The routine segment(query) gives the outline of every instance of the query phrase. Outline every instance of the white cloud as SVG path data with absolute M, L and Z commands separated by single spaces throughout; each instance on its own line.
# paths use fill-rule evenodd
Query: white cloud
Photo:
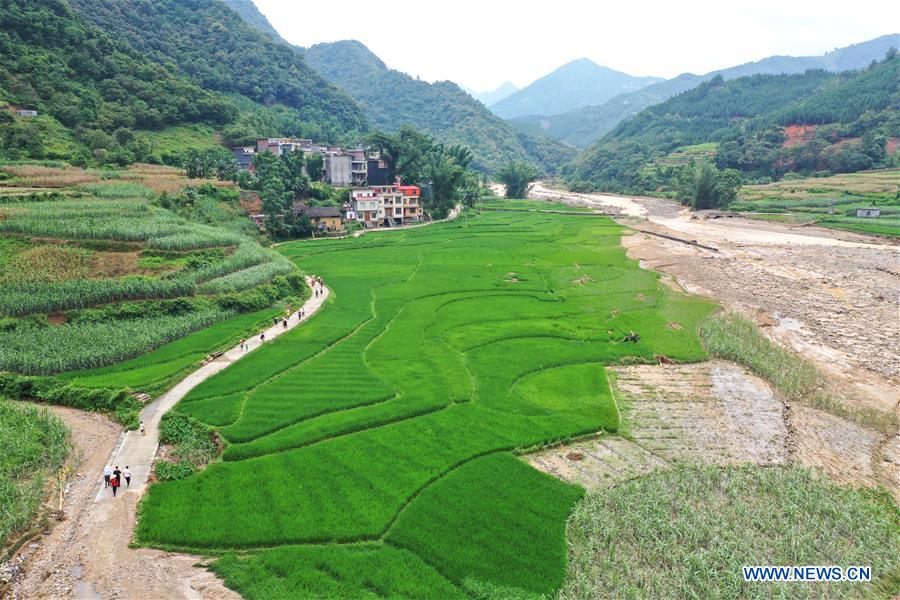
M 430 2 L 418 0 L 344 0 L 338 2 L 295 2 L 291 0 L 253 0 L 285 39 L 298 45 L 357 38 L 393 68 L 430 81 L 449 79 L 477 90 L 492 89 L 507 79 L 521 87 L 572 59 L 587 57 L 602 65 L 637 75 L 673 76 L 686 71 L 701 73 L 774 55 L 813 55 L 896 31 L 900 18 L 900 4 L 879 0 L 761 0 L 737 2 L 702 0 L 687 3 L 656 0 L 617 2 L 562 0 L 540 3 L 529 0 L 512 3 L 483 0 L 456 0 L 452 2 Z

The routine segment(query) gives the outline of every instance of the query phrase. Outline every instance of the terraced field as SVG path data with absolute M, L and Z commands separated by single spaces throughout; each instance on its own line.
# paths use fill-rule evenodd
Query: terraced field
M 137 377 L 130 373 L 127 381 L 141 391 L 154 391 L 221 343 L 235 340 L 262 319 L 246 315 L 274 305 L 278 300 L 304 294 L 302 278 L 288 259 L 259 245 L 236 221 L 251 224 L 239 207 L 238 193 L 226 183 L 187 179 L 179 170 L 149 166 L 95 172 L 62 165 L 0 165 L 5 180 L 0 189 L 9 192 L 0 196 L 0 370 L 33 375 L 46 375 L 103 368 L 171 344 L 188 351 L 161 349 L 169 361 L 175 352 L 186 359 L 173 371 Z M 219 338 L 202 335 L 202 329 L 227 321 Z M 191 342 L 180 342 L 186 335 L 200 331 Z M 122 386 L 125 382 L 106 380 L 107 385 Z M 180 207 L 190 218 L 169 209 Z
M 698 322 L 713 305 L 671 291 L 626 257 L 618 243 L 620 228 L 605 218 L 530 214 L 493 213 L 432 227 L 332 241 L 296 242 L 280 250 L 308 271 L 325 277 L 334 299 L 310 321 L 198 386 L 175 410 L 217 427 L 228 444 L 223 461 L 190 478 L 153 486 L 143 506 L 137 534 L 139 543 L 225 555 L 213 568 L 248 598 L 299 595 L 416 595 L 416 589 L 445 590 L 446 595 L 484 593 L 544 594 L 557 589 L 565 573 L 565 521 L 581 490 L 538 472 L 514 456 L 520 450 L 619 425 L 619 415 L 603 366 L 613 362 L 670 360 L 693 361 L 706 358 L 697 338 Z M 638 344 L 622 341 L 631 330 L 641 333 Z

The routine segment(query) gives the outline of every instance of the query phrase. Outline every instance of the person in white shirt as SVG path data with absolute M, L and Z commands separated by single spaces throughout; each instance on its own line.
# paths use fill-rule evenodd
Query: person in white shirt
M 126 465 L 126 466 L 122 474 L 126 482 L 126 487 L 130 487 L 130 484 L 131 474 L 129 466 Z
M 103 471 L 103 475 L 105 483 L 105 487 L 110 487 L 110 479 L 112 475 L 112 469 L 110 465 L 106 465 Z

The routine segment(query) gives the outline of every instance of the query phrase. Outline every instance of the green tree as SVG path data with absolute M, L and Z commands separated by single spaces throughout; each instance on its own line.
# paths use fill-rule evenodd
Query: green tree
M 506 198 L 525 198 L 530 184 L 538 177 L 539 173 L 536 167 L 529 163 L 522 161 L 518 161 L 506 164 L 496 175 L 498 179 L 506 186 Z
M 741 173 L 735 169 L 728 169 L 721 171 L 711 162 L 704 160 L 693 162 L 681 171 L 678 178 L 679 184 L 679 197 L 682 203 L 690 206 L 692 210 L 700 210 L 721 207 L 733 201 L 741 184 Z
M 324 157 L 320 154 L 316 153 L 312 153 L 306 157 L 306 162 L 305 166 L 307 175 L 311 181 L 317 182 L 321 181 L 324 162 Z

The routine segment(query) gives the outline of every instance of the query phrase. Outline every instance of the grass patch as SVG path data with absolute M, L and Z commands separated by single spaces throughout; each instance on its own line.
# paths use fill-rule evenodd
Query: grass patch
M 886 494 L 848 489 L 816 480 L 809 471 L 798 468 L 727 467 L 683 467 L 642 477 L 609 489 L 590 493 L 576 508 L 568 526 L 571 564 L 560 598 L 832 598 L 889 597 L 896 592 L 900 552 L 897 509 Z M 780 584 L 744 582 L 741 571 L 743 565 L 871 565 L 875 583 Z
M 50 413 L 46 409 L 23 403 L 15 403 L 0 396 L 0 549 L 4 546 L 13 534 L 25 530 L 33 520 L 40 506 L 46 481 L 55 477 L 56 471 L 63 463 L 70 449 L 69 432 L 62 420 Z
M 700 329 L 704 345 L 711 356 L 733 361 L 748 368 L 771 383 L 788 402 L 800 402 L 850 420 L 859 424 L 887 432 L 893 431 L 897 425 L 896 415 L 855 407 L 847 407 L 823 389 L 823 376 L 814 365 L 797 354 L 786 349 L 769 340 L 752 320 L 733 312 L 713 314 L 701 322 Z

